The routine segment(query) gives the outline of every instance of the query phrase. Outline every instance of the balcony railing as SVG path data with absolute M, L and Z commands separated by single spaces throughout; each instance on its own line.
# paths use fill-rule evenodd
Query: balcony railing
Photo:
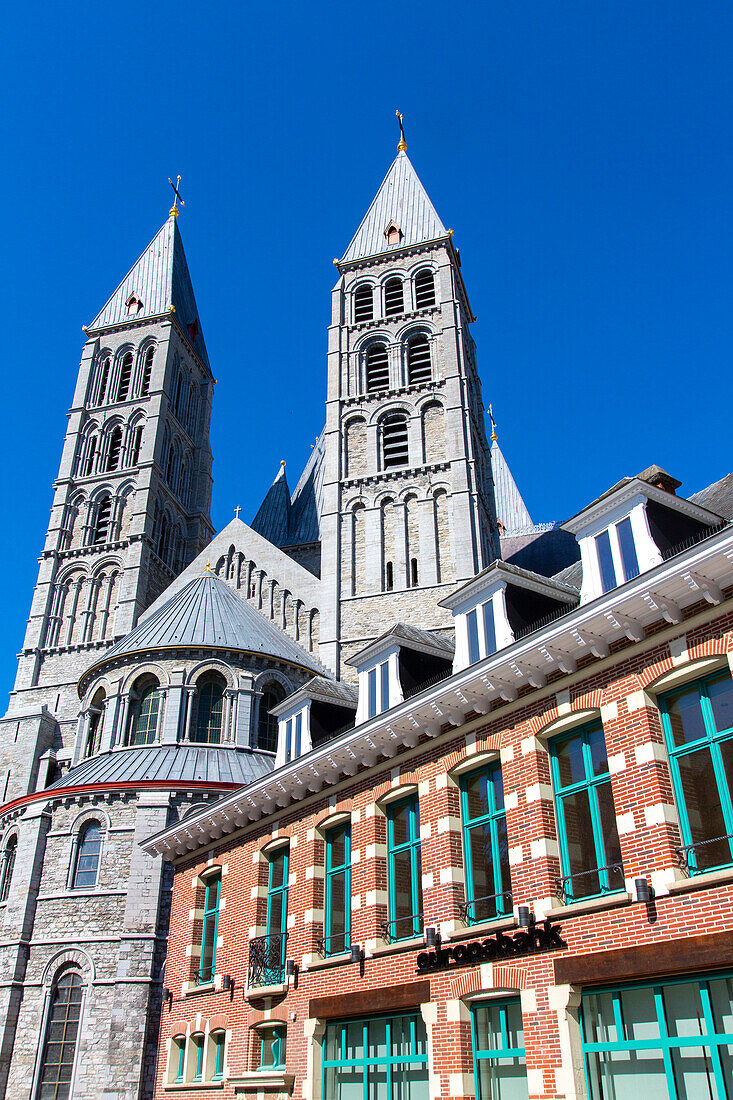
M 730 525 L 730 521 L 724 521 L 718 524 L 711 525 L 702 529 L 694 534 L 662 551 L 662 558 L 665 561 L 701 542 L 722 530 Z
M 259 937 L 249 940 L 248 987 L 263 987 L 282 984 L 285 979 L 285 964 L 287 933 L 278 933 Z
M 470 899 L 459 907 L 460 918 L 468 925 L 499 918 L 512 912 L 513 896 L 511 890 L 499 893 Z
M 565 904 L 620 891 L 624 886 L 624 869 L 620 862 L 603 867 L 590 869 L 586 871 L 556 879 L 556 892 L 559 899 Z
M 350 938 L 349 933 L 342 933 L 316 940 L 316 946 L 319 954 L 323 957 L 327 957 L 348 952 L 350 949 Z
M 422 913 L 405 915 L 392 921 L 381 922 L 382 937 L 385 943 L 390 944 L 402 940 L 414 938 L 422 934 L 424 926 Z
M 689 874 L 693 875 L 728 866 L 733 862 L 732 851 L 733 834 L 728 834 L 692 844 L 674 848 L 677 854 L 679 866 Z M 718 845 L 726 843 L 728 847 L 727 853 L 723 859 L 716 859 L 713 853 L 712 845 Z M 698 859 L 698 851 L 702 858 Z M 703 867 L 699 864 L 703 862 Z

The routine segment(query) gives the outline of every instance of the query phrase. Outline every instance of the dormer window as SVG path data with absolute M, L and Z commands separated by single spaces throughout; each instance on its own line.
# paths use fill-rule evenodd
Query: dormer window
M 629 517 L 601 532 L 595 539 L 602 589 L 604 593 L 639 575 L 638 560 L 631 523 Z
M 373 668 L 367 673 L 368 686 L 368 717 L 371 718 L 384 711 L 389 709 L 389 671 L 388 660 Z
M 289 762 L 293 759 L 300 757 L 302 746 L 302 720 L 303 716 L 301 712 L 292 718 L 287 720 L 285 724 L 285 763 Z
M 496 652 L 496 627 L 494 614 L 493 599 L 468 612 L 467 620 L 469 663 L 473 664 L 479 660 Z
M 127 316 L 135 316 L 143 309 L 143 303 L 134 293 L 127 298 L 126 305 Z
M 388 245 L 390 246 L 399 245 L 403 235 L 401 230 L 394 221 L 390 221 L 384 231 L 384 235 Z

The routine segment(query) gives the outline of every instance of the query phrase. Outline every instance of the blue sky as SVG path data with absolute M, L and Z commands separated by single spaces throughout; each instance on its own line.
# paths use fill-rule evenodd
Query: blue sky
M 7 427 L 0 435 L 6 521 L 3 526 L 6 595 L 0 629 L 0 688 L 10 686 L 30 604 L 83 337 L 82 331 L 165 219 L 170 202 L 169 176 L 180 172 L 186 205 L 180 223 L 217 386 L 212 430 L 215 527 L 224 526 L 238 504 L 250 520 L 284 457 L 292 487 L 324 420 L 326 336 L 335 256 L 342 254 L 396 151 L 395 107 L 403 110 L 410 156 L 445 224 L 454 228 L 473 309 L 485 400 L 493 402 L 503 449 L 535 520 L 562 520 L 619 478 L 657 461 L 681 479 L 687 494 L 730 471 L 731 220 L 733 7 L 728 3 L 485 0 L 481 3 L 297 4 L 81 3 L 11 6 L 5 14 L 0 71 L 4 170 L 0 176 L 0 212 L 5 258 L 0 270 Z

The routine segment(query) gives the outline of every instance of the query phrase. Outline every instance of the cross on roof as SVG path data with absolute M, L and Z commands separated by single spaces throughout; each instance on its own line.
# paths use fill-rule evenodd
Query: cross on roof
M 185 206 L 185 203 L 180 194 L 179 190 L 179 186 L 181 178 L 180 173 L 177 177 L 175 185 L 169 176 L 169 182 L 175 194 L 174 203 L 168 215 L 176 217 L 178 216 L 177 202 L 180 201 L 181 207 Z
M 235 516 L 238 520 L 241 509 L 241 506 L 236 506 L 234 510 Z

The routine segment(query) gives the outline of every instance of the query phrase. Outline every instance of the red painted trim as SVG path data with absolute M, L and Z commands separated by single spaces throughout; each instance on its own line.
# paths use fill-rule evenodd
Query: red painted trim
M 203 781 L 191 781 L 187 782 L 177 781 L 164 782 L 151 780 L 134 782 L 126 782 L 91 784 L 59 788 L 51 788 L 15 799 L 0 807 L 0 817 L 15 808 L 41 800 L 49 801 L 82 793 L 122 791 L 146 789 L 173 790 L 191 790 L 230 791 L 238 789 L 242 784 L 232 783 L 211 783 Z

